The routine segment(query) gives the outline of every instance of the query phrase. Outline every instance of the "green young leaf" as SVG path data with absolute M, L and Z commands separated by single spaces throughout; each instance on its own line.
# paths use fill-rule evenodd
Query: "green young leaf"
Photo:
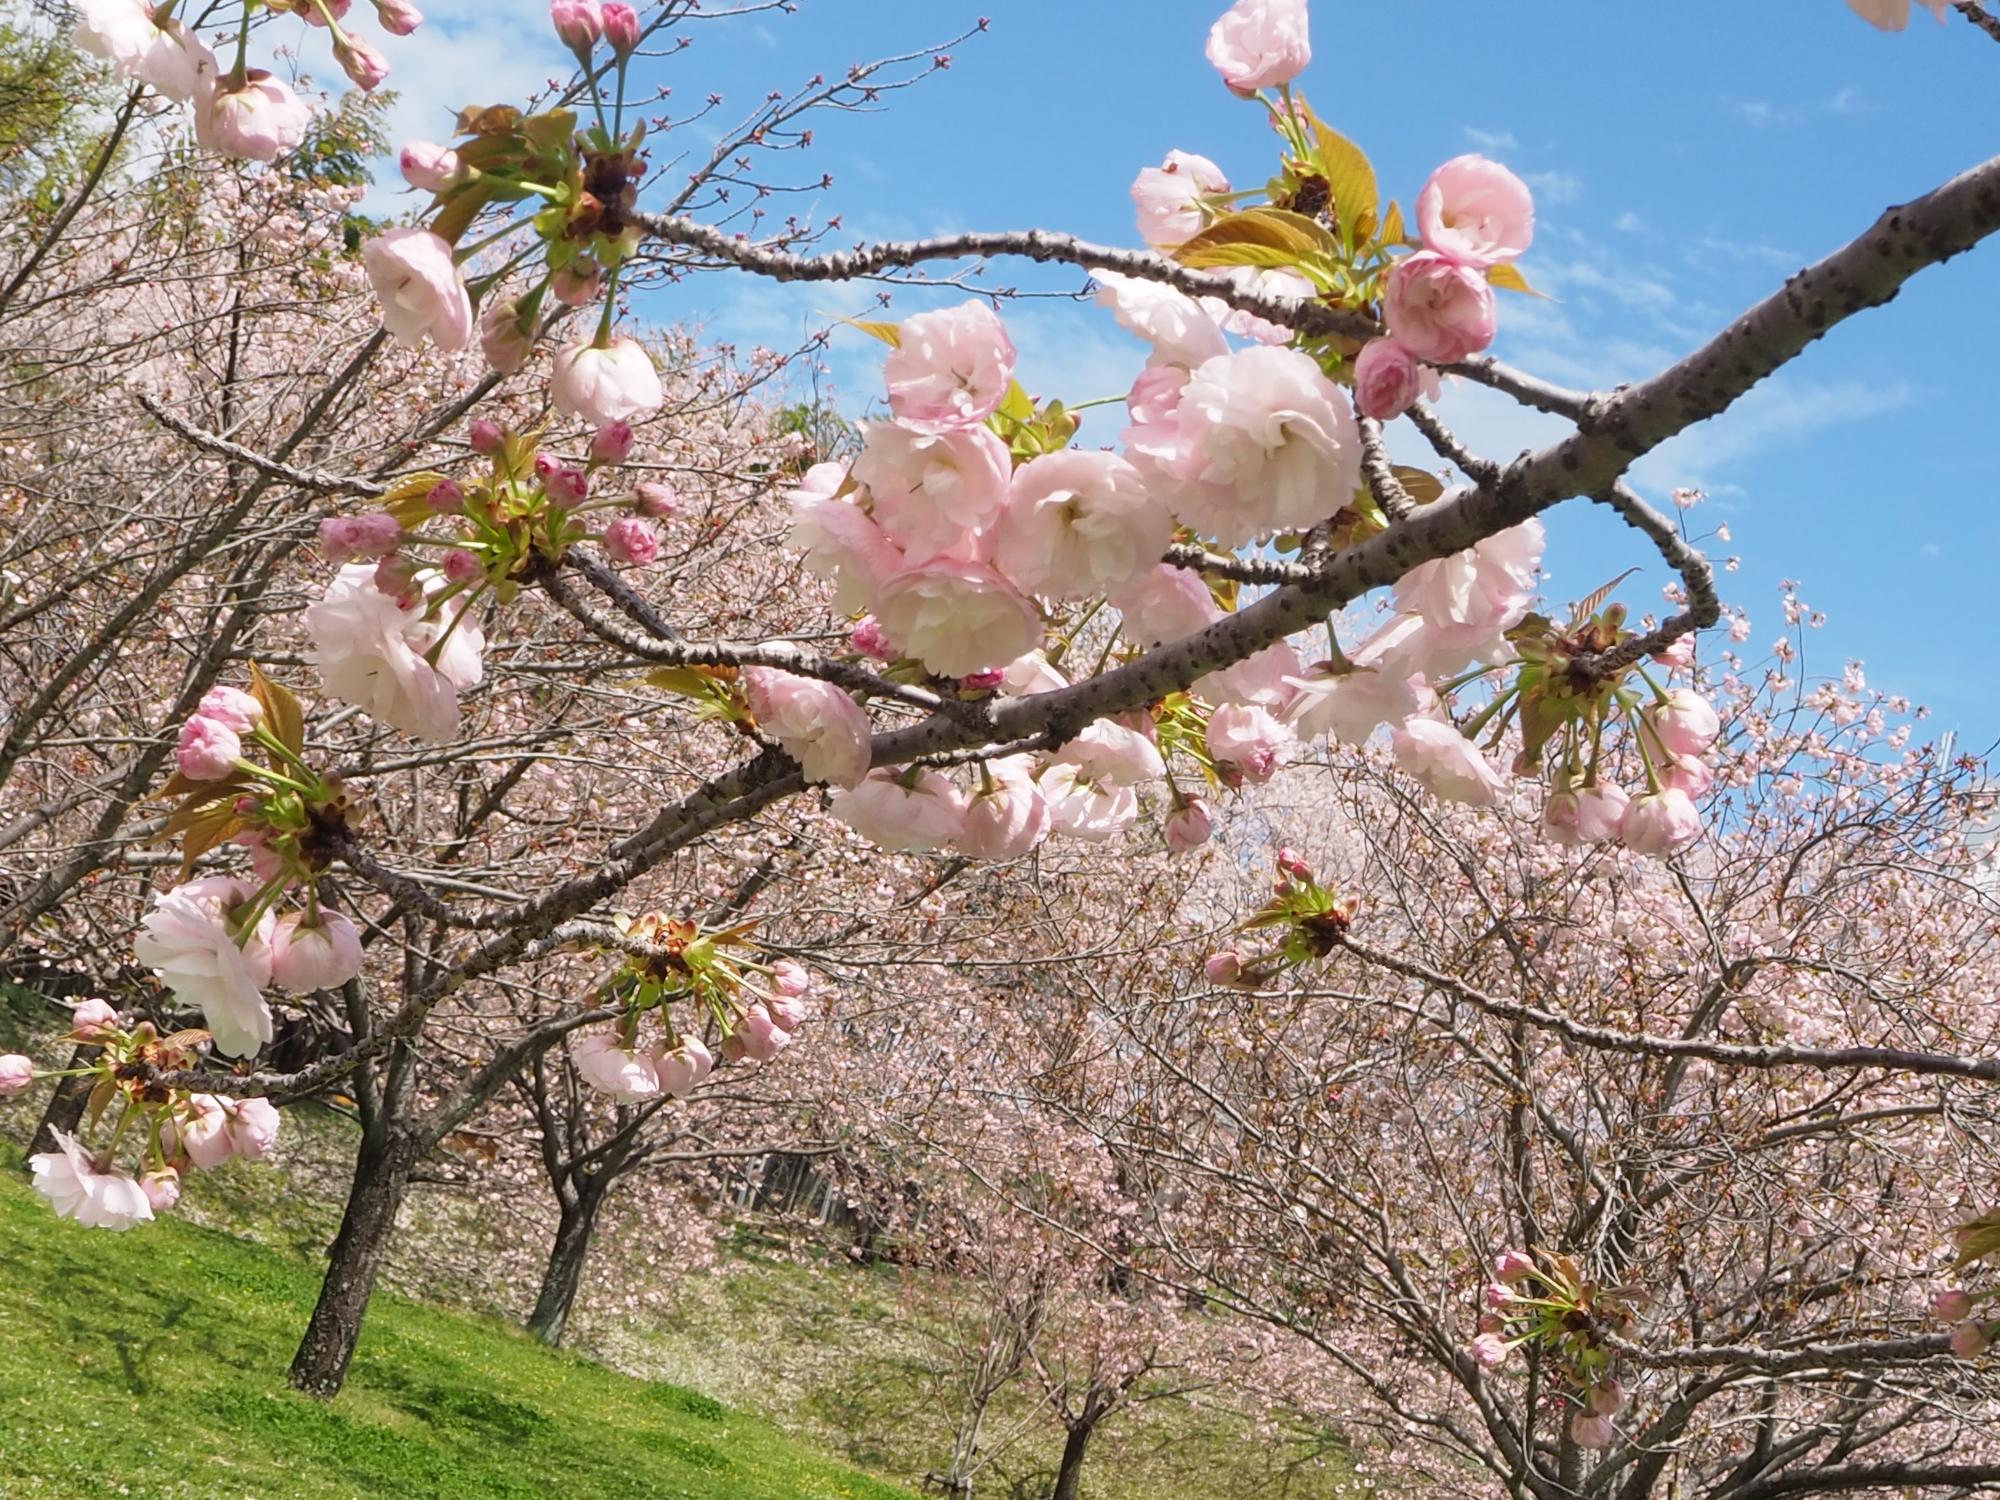
M 900 332 L 899 325 L 893 322 L 867 320 L 856 318 L 838 320 L 878 339 L 893 348 L 900 348 Z
M 268 678 L 253 660 L 250 664 L 251 692 L 265 708 L 267 726 L 278 741 L 295 755 L 302 755 L 304 746 L 302 709 L 296 697 L 281 685 Z
M 1293 267 L 1318 257 L 1339 257 L 1342 247 L 1322 225 L 1307 217 L 1277 208 L 1258 206 L 1222 218 L 1181 245 L 1173 254 L 1180 263 L 1194 269 L 1243 265 Z
M 1504 262 L 1489 267 L 1485 274 L 1490 284 L 1495 288 L 1551 300 L 1531 285 L 1514 262 Z
M 1365 152 L 1315 115 L 1310 116 L 1317 144 L 1317 165 L 1332 189 L 1337 220 L 1355 245 L 1365 244 L 1373 236 L 1380 217 L 1380 197 L 1375 172 Z

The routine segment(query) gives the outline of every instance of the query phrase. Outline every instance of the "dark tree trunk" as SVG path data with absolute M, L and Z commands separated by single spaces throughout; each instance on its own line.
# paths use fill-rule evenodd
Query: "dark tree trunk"
M 589 1181 L 574 1197 L 562 1202 L 558 1226 L 534 1308 L 526 1327 L 546 1344 L 559 1345 L 579 1289 L 597 1218 L 606 1196 L 605 1186 Z
M 1077 1500 L 1080 1495 L 1080 1477 L 1088 1445 L 1094 1432 L 1095 1422 L 1089 1421 L 1070 1427 L 1061 1458 L 1055 1486 L 1051 1494 L 1051 1500 Z
M 28 1148 L 29 1155 L 56 1151 L 54 1132 L 57 1128 L 74 1135 L 80 1123 L 95 1080 L 86 1076 L 59 1079 Z M 101 1048 L 91 1043 L 75 1048 L 68 1065 L 72 1069 L 88 1066 L 101 1055 Z
M 364 1135 L 342 1224 L 329 1252 L 329 1265 L 316 1307 L 288 1374 L 291 1385 L 304 1392 L 327 1399 L 337 1394 L 343 1385 L 374 1285 L 419 1153 L 416 1144 L 406 1132 L 387 1122 Z

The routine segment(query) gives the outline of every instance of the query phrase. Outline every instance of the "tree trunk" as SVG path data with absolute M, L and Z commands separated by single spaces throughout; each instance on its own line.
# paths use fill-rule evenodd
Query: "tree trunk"
M 605 1197 L 604 1188 L 588 1182 L 574 1199 L 562 1204 L 558 1226 L 534 1308 L 526 1327 L 548 1345 L 559 1345 L 579 1289 L 597 1218 Z
M 74 1135 L 80 1123 L 95 1081 L 86 1076 L 59 1078 L 28 1148 L 29 1155 L 56 1151 L 54 1132 L 57 1128 Z M 101 1055 L 101 1048 L 93 1044 L 82 1044 L 74 1050 L 67 1067 L 73 1069 L 90 1065 Z
M 402 1130 L 387 1124 L 381 1131 L 364 1134 L 341 1228 L 330 1249 L 328 1269 L 316 1307 L 290 1369 L 289 1380 L 296 1389 L 329 1399 L 342 1388 L 381 1264 L 418 1154 L 416 1143 Z
M 1080 1493 L 1080 1478 L 1088 1444 L 1093 1434 L 1095 1425 L 1094 1421 L 1081 1423 L 1069 1429 L 1059 1468 L 1055 1486 L 1051 1494 L 1051 1500 L 1078 1500 Z

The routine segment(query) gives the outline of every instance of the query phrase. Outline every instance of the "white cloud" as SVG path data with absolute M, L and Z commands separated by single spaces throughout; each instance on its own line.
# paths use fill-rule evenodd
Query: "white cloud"
M 1566 205 L 1575 203 L 1582 197 L 1582 178 L 1570 173 L 1552 170 L 1524 174 L 1524 179 L 1543 205 Z
M 1467 126 L 1463 132 L 1469 142 L 1483 151 L 1491 152 L 1510 151 L 1518 149 L 1519 141 L 1510 131 L 1487 131 Z

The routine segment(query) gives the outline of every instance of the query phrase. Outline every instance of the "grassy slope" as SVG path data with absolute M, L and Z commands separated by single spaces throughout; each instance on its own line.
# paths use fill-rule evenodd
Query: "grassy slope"
M 0 1150 L 0 1493 L 12 1500 L 83 1500 L 94 1496 L 266 1498 L 276 1500 L 760 1500 L 903 1500 L 907 1493 L 804 1451 L 758 1420 L 676 1386 L 635 1381 L 582 1358 L 549 1351 L 504 1326 L 385 1296 L 371 1310 L 347 1392 L 326 1405 L 285 1389 L 284 1366 L 318 1287 L 316 1270 L 271 1250 L 181 1221 L 162 1222 L 130 1235 L 112 1235 L 54 1221 L 18 1174 L 18 1153 Z

